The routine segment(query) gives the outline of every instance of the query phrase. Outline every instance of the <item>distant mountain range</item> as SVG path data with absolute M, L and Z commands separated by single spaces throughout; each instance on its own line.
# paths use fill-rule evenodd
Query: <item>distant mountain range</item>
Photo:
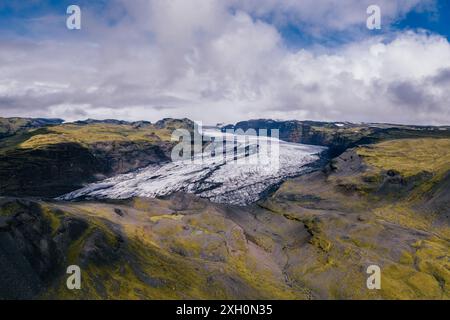
M 347 122 L 333 122 L 299 121 L 295 120 L 287 121 L 278 121 L 267 119 L 259 119 L 239 122 L 234 125 L 227 125 L 222 127 L 223 132 L 229 129 L 235 130 L 240 129 L 244 131 L 251 129 L 259 130 L 260 129 L 278 129 L 281 140 L 298 143 L 326 146 L 330 148 L 330 157 L 338 156 L 348 148 L 363 144 L 372 143 L 389 139 L 423 137 L 447 137 L 450 131 L 450 126 L 424 126 L 402 125 L 376 123 L 358 124 Z
M 28 130 L 46 126 L 61 124 L 65 121 L 61 119 L 54 119 L 32 118 L 0 118 L 0 138 L 11 136 L 17 133 L 23 132 Z

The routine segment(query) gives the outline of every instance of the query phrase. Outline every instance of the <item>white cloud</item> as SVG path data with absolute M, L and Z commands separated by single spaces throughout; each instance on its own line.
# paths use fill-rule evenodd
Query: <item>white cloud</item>
M 231 0 L 233 6 L 247 11 L 258 17 L 269 18 L 279 25 L 290 23 L 298 26 L 304 30 L 318 34 L 332 30 L 342 30 L 357 25 L 365 26 L 367 17 L 366 10 L 370 5 L 378 5 L 381 9 L 383 19 L 383 23 L 385 27 L 390 23 L 414 9 L 418 8 L 422 9 L 427 8 L 431 8 L 435 4 L 434 0 L 355 0 L 300 0 Z
M 438 36 L 414 33 L 398 34 L 390 40 L 375 37 L 339 48 L 326 54 L 306 48 L 295 52 L 287 49 L 276 27 L 254 17 L 271 12 L 285 19 L 299 19 L 305 23 L 318 26 L 328 15 L 330 1 L 279 1 L 263 0 L 258 8 L 251 0 L 234 4 L 236 11 L 230 11 L 229 2 L 216 0 L 170 1 L 137 0 L 120 2 L 128 16 L 110 27 L 102 20 L 95 20 L 93 14 L 82 12 L 89 20 L 82 25 L 84 34 L 64 33 L 64 38 L 57 37 L 43 41 L 17 40 L 5 40 L 0 43 L 0 115 L 43 116 L 61 117 L 71 120 L 88 117 L 156 120 L 163 117 L 187 117 L 209 123 L 225 122 L 264 117 L 268 118 L 367 121 L 446 124 L 450 123 L 448 86 L 450 79 L 450 46 L 446 39 Z M 361 22 L 354 12 L 346 13 L 345 9 L 357 10 L 356 0 L 347 0 L 332 12 L 338 15 L 349 16 L 335 26 L 327 19 L 325 29 L 342 28 Z M 382 0 L 392 18 L 410 10 L 419 1 L 399 1 L 394 5 Z M 118 11 L 112 10 L 109 14 L 116 16 Z

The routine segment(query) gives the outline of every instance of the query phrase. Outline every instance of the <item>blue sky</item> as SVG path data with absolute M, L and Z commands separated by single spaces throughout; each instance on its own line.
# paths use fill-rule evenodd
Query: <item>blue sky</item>
M 332 47 L 344 44 L 377 34 L 387 34 L 400 31 L 422 29 L 445 36 L 450 40 L 450 1 L 444 0 L 433 0 L 432 4 L 422 8 L 412 10 L 405 15 L 401 15 L 389 20 L 388 25 L 384 24 L 381 31 L 368 31 L 363 23 L 352 25 L 342 30 L 325 30 L 319 35 L 309 33 L 302 21 L 286 21 L 281 24 L 274 23 L 274 18 L 271 12 L 262 15 L 249 14 L 256 19 L 260 19 L 270 24 L 275 24 L 285 41 L 286 45 L 294 49 L 316 45 Z M 31 21 L 38 18 L 49 16 L 59 16 L 62 25 L 66 19 L 65 10 L 70 4 L 77 4 L 83 9 L 99 17 L 109 8 L 114 1 L 108 0 L 80 0 L 76 1 L 70 0 L 50 0 L 26 1 L 0 0 L 0 30 L 10 36 L 45 37 L 49 35 L 45 34 L 34 32 Z M 118 18 L 125 18 L 126 14 Z M 49 29 L 48 34 L 53 34 Z
M 69 120 L 92 118 L 114 118 L 154 121 L 164 117 L 186 117 L 208 123 L 231 122 L 253 118 L 299 119 L 366 122 L 390 122 L 418 124 L 450 124 L 450 0 L 213 0 L 30 0 L 24 1 L 0 0 L 0 116 L 60 117 Z M 66 29 L 66 8 L 72 4 L 80 5 L 82 12 L 82 30 Z M 366 28 L 367 8 L 371 3 L 381 6 L 382 30 L 371 31 Z
M 446 37 L 450 40 L 450 1 L 446 0 L 437 0 L 435 6 L 432 10 L 426 11 L 412 11 L 403 18 L 393 25 L 393 28 L 401 30 L 410 29 L 415 29 L 419 28 L 428 30 L 434 33 L 440 34 Z
M 450 1 L 446 0 L 436 0 L 433 4 L 423 9 L 413 10 L 403 16 L 396 17 L 387 27 L 385 24 L 381 30 L 369 30 L 362 24 L 353 26 L 344 30 L 334 30 L 319 36 L 312 35 L 303 31 L 301 25 L 290 23 L 281 27 L 280 31 L 290 47 L 296 48 L 320 44 L 327 47 L 332 47 L 337 46 L 375 35 L 380 35 L 411 30 L 417 30 L 422 29 L 427 31 L 445 36 L 450 41 Z

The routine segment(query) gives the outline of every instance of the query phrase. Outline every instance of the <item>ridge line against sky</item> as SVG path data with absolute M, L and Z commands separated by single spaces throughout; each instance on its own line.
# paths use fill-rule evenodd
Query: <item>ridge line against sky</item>
M 11 116 L 63 118 L 70 121 L 88 118 L 114 118 L 126 120 L 156 120 L 167 117 L 188 118 L 206 123 L 229 122 L 258 118 L 446 125 L 450 124 L 450 4 L 444 0 L 340 0 L 189 0 L 102 0 L 58 1 L 54 0 L 10 1 L 0 0 L 0 116 Z M 66 25 L 66 9 L 73 3 L 82 8 L 82 30 L 67 30 Z M 382 30 L 366 29 L 367 7 L 372 4 L 379 5 L 382 13 Z

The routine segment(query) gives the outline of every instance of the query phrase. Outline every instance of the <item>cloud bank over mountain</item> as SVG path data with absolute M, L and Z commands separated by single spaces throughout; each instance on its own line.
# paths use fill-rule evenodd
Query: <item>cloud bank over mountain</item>
M 320 1 L 224 1 L 214 0 L 168 1 L 148 0 L 126 1 L 113 0 L 104 5 L 80 1 L 82 12 L 82 30 L 70 31 L 65 28 L 65 5 L 41 13 L 13 19 L 14 23 L 0 33 L 0 113 L 4 116 L 60 117 L 70 120 L 90 117 L 95 118 L 147 119 L 154 120 L 164 117 L 187 117 L 207 123 L 228 122 L 251 118 L 262 118 L 367 121 L 425 124 L 449 124 L 450 44 L 444 36 L 432 32 L 396 30 L 395 22 L 414 10 L 433 10 L 433 1 L 378 1 L 382 11 L 384 33 L 369 33 L 364 29 L 369 1 Z M 313 45 L 300 45 L 293 49 L 283 30 L 292 24 L 316 40 Z M 359 38 L 336 46 L 328 46 L 321 42 L 322 37 L 345 32 Z M 8 7 L 11 16 L 32 9 Z

